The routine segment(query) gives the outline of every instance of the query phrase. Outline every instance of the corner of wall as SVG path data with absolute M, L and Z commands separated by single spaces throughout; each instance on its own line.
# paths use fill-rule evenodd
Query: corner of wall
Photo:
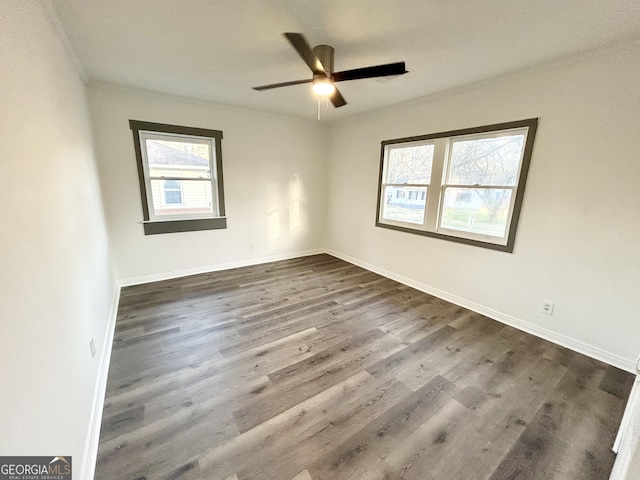
M 97 458 L 102 418 L 111 356 L 121 289 L 120 285 L 116 284 L 115 286 L 103 344 L 101 350 L 100 360 L 98 368 L 98 373 L 93 396 L 92 407 L 80 473 L 80 478 L 84 480 L 93 480 Z

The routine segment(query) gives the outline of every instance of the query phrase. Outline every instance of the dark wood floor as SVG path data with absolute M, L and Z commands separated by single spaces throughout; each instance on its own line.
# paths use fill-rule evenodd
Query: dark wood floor
M 608 479 L 614 458 L 611 448 L 633 380 L 631 375 L 327 255 L 322 255 L 126 288 L 122 292 L 109 375 L 96 474 L 96 479 L 336 480 L 351 479 Z

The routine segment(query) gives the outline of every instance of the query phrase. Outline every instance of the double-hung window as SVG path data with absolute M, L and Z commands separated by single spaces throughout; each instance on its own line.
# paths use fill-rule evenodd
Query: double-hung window
M 382 207 L 381 217 L 393 224 L 410 224 L 417 228 L 424 224 L 426 215 L 426 200 L 431 181 L 434 150 L 434 142 L 407 142 L 409 143 L 395 145 L 386 149 L 385 180 L 383 184 L 382 193 L 384 200 Z
M 515 236 L 538 119 L 520 121 L 382 142 L 379 193 L 376 225 L 382 227 L 430 236 L 509 252 L 513 251 Z
M 222 137 L 221 131 L 130 120 L 137 160 L 143 212 L 143 221 L 145 234 L 153 234 L 226 228 L 223 188 L 221 143 Z

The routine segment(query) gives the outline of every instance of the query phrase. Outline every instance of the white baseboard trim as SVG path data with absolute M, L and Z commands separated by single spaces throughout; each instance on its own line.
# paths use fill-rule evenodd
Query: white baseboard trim
M 150 275 L 129 278 L 121 281 L 121 287 L 137 285 L 178 278 L 188 276 L 249 266 L 279 261 L 326 253 L 326 250 L 322 248 L 309 250 L 276 255 L 252 258 L 243 260 L 193 268 Z
M 458 296 L 411 279 L 331 249 L 327 249 L 326 253 L 408 286 L 471 310 L 498 321 L 541 338 L 621 369 L 631 373 L 636 373 L 634 360 L 625 358 L 612 353 L 541 327 L 526 321 L 473 302 Z
M 94 476 L 97 458 L 101 424 L 111 355 L 121 289 L 120 285 L 116 285 L 111 305 L 106 332 L 100 355 L 100 362 L 98 368 L 98 375 L 93 397 L 92 408 L 84 453 L 79 478 L 83 480 L 93 480 Z

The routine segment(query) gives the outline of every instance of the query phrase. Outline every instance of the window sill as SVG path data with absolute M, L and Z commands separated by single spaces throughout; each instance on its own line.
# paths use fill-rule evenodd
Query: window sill
M 223 229 L 227 229 L 227 221 L 226 217 L 219 217 L 215 218 L 193 219 L 185 220 L 147 221 L 143 223 L 145 235 L 150 235 L 170 233 L 184 232 L 206 230 Z
M 376 222 L 376 227 L 380 227 L 403 232 L 451 241 L 463 244 L 476 246 L 509 253 L 513 253 L 514 242 L 514 238 L 509 238 L 505 244 L 486 242 L 469 238 L 442 233 L 428 231 L 385 223 L 378 222 Z M 515 237 L 515 228 L 512 233 Z

